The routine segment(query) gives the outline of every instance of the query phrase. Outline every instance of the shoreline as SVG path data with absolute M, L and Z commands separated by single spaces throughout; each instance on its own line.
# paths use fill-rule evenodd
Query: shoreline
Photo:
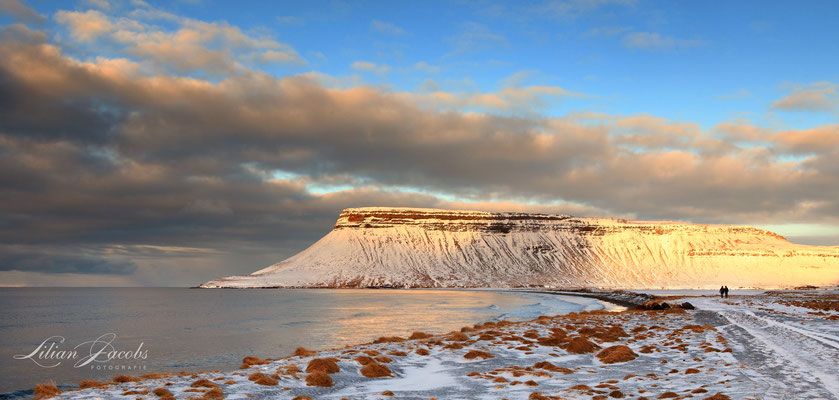
M 724 344 L 729 340 L 712 325 L 698 323 L 719 320 L 719 312 L 699 309 L 695 311 L 687 311 L 677 308 L 654 310 L 639 308 L 617 312 L 593 311 L 555 316 L 543 316 L 534 320 L 517 322 L 504 321 L 482 324 L 443 334 L 412 338 L 383 337 L 373 342 L 317 352 L 317 356 L 304 350 L 293 356 L 271 359 L 253 359 L 246 369 L 237 371 L 170 374 L 156 380 L 129 381 L 118 384 L 108 384 L 107 388 L 92 388 L 67 392 L 60 398 L 91 399 L 109 393 L 116 395 L 115 389 L 127 392 L 123 387 L 145 387 L 146 393 L 150 394 L 156 384 L 175 390 L 178 398 L 225 398 L 221 397 L 188 397 L 195 394 L 215 396 L 228 394 L 235 399 L 243 391 L 256 393 L 256 397 L 272 397 L 305 399 L 305 397 L 283 396 L 288 392 L 310 394 L 320 397 L 340 398 L 330 395 L 326 388 L 308 385 L 310 373 L 303 372 L 315 358 L 335 358 L 340 372 L 326 374 L 338 392 L 357 390 L 346 398 L 389 398 L 388 394 L 382 394 L 365 391 L 371 387 L 390 387 L 411 378 L 416 371 L 412 367 L 424 358 L 427 364 L 435 360 L 446 363 L 468 360 L 467 364 L 487 364 L 494 365 L 493 361 L 505 360 L 517 367 L 506 371 L 494 371 L 511 366 L 499 366 L 495 370 L 483 371 L 463 371 L 468 384 L 458 381 L 452 373 L 464 368 L 446 369 L 444 382 L 456 382 L 460 387 L 475 391 L 474 379 L 486 379 L 499 383 L 499 376 L 508 383 L 492 385 L 481 390 L 496 391 L 509 398 L 543 399 L 551 397 L 514 396 L 526 388 L 550 389 L 563 381 L 559 377 L 566 375 L 564 369 L 562 374 L 555 374 L 551 367 L 572 369 L 574 375 L 581 369 L 589 368 L 588 373 L 599 374 L 598 367 L 618 368 L 622 365 L 632 364 L 635 359 L 653 356 L 659 351 L 645 352 L 641 342 L 653 337 L 645 337 L 647 329 L 635 330 L 654 321 L 670 329 L 670 336 L 677 351 L 684 352 L 693 349 L 697 356 L 708 354 L 708 348 L 715 349 L 710 353 L 730 354 L 736 351 L 730 348 L 713 348 L 713 340 Z M 376 362 L 389 371 L 389 377 L 369 378 L 363 374 L 364 364 L 345 354 L 358 355 L 367 351 L 377 352 L 385 359 Z M 599 357 L 601 352 L 616 346 L 620 349 L 627 348 L 635 355 L 631 360 L 604 364 Z M 576 295 L 616 303 L 603 297 L 615 293 L 590 293 L 547 291 L 526 291 L 541 294 Z M 596 351 L 578 353 L 568 350 L 569 342 L 582 338 L 593 344 Z M 599 394 L 598 385 L 589 385 L 584 397 L 582 392 L 576 395 L 564 393 L 562 398 L 590 398 L 596 396 L 614 394 L 618 389 Z M 533 358 L 533 354 L 547 363 L 553 362 L 548 370 L 532 367 L 519 366 L 521 359 Z M 196 379 L 208 380 L 212 383 L 224 380 L 225 384 L 198 390 L 193 384 Z M 701 371 L 713 372 L 715 367 L 705 368 L 697 362 L 690 369 L 690 378 L 698 378 Z M 623 386 L 625 379 L 604 379 L 599 385 Z M 697 298 L 703 305 L 716 307 L 716 298 Z M 619 321 L 622 332 L 613 331 L 618 337 L 610 337 L 605 332 L 617 326 L 615 321 Z M 572 367 L 574 359 L 589 359 L 590 365 Z M 259 372 L 269 378 L 261 384 L 251 377 Z M 516 373 L 534 377 L 526 382 L 514 380 Z M 687 331 L 702 334 L 690 339 L 683 337 Z M 469 358 L 470 353 L 476 358 L 482 358 L 481 354 L 486 353 L 492 356 L 476 361 Z M 568 322 L 585 326 L 575 330 L 569 329 Z M 553 328 L 565 331 L 562 339 L 558 338 Z M 433 396 L 435 390 L 446 392 L 441 388 L 424 390 Z M 662 363 L 673 362 L 674 357 L 664 357 Z M 655 366 L 647 362 L 644 368 L 658 370 Z M 391 388 L 380 392 L 399 392 L 398 388 Z M 418 353 L 420 348 L 426 348 L 425 356 Z M 501 353 L 511 352 L 510 348 L 519 350 L 511 355 Z M 729 357 L 719 368 L 733 361 Z M 741 302 L 755 296 L 742 296 Z M 452 355 L 466 358 L 452 360 Z M 289 390 L 277 391 L 281 385 Z M 485 337 L 487 332 L 493 332 L 492 337 Z M 703 387 L 716 387 L 709 382 Z M 709 340 L 703 336 L 717 335 Z M 676 398 L 688 398 L 677 393 Z M 290 368 L 299 372 L 287 373 Z M 533 390 L 541 396 L 550 396 Z M 673 353 L 672 349 L 660 351 Z M 708 390 L 697 386 L 696 390 Z M 615 378 L 613 370 L 609 377 Z M 703 346 L 710 341 L 712 346 Z M 88 392 L 94 397 L 83 395 Z M 680 335 L 676 339 L 671 335 Z M 624 388 L 623 395 L 629 389 Z M 157 398 L 152 396 L 139 398 Z M 136 389 L 139 393 L 144 389 Z M 551 344 L 552 337 L 556 340 Z M 544 329 L 546 325 L 551 329 Z M 249 364 L 246 357 L 245 364 Z

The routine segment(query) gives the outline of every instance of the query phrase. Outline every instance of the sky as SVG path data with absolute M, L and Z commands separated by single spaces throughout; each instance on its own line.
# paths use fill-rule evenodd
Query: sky
M 839 74 L 839 6 L 830 1 L 676 1 L 608 0 L 360 2 L 342 1 L 274 2 L 95 0 L 70 1 L 0 0 L 0 286 L 192 286 L 221 276 L 250 273 L 297 253 L 330 231 L 341 209 L 364 206 L 400 206 L 561 213 L 576 215 L 748 225 L 770 229 L 797 243 L 839 246 Z

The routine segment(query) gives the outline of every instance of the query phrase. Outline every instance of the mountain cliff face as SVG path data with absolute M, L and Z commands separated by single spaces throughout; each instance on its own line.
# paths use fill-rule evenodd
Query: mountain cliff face
M 301 253 L 249 275 L 222 278 L 200 285 L 205 288 L 234 287 L 591 287 L 638 289 L 643 288 L 717 288 L 724 284 L 733 287 L 779 288 L 803 285 L 834 285 L 839 283 L 839 246 L 809 246 L 793 244 L 777 234 L 752 227 L 692 224 L 673 222 L 650 222 L 595 218 L 577 218 L 566 215 L 503 213 L 406 208 L 371 208 L 344 209 L 332 231 Z

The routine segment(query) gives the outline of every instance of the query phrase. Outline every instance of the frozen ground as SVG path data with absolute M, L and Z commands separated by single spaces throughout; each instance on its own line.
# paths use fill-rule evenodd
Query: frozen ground
M 311 355 L 285 357 L 231 372 L 215 372 L 163 377 L 63 393 L 60 398 L 73 399 L 124 398 L 135 399 L 156 399 L 155 389 L 164 388 L 176 398 L 261 398 L 284 399 L 342 399 L 394 398 L 405 399 L 607 399 L 611 398 L 782 399 L 839 399 L 839 291 L 783 293 L 773 292 L 722 299 L 715 297 L 688 297 L 698 310 L 636 311 L 609 313 L 601 311 L 542 318 L 533 321 L 490 323 L 428 338 L 410 340 L 394 339 Z M 307 386 L 308 366 L 312 359 L 333 358 L 339 370 L 328 375 L 331 387 Z M 362 364 L 385 366 L 379 372 L 389 372 L 391 376 L 373 378 L 362 376 Z M 263 373 L 267 379 L 254 382 L 260 376 L 255 373 Z M 156 390 L 169 400 L 165 391 Z

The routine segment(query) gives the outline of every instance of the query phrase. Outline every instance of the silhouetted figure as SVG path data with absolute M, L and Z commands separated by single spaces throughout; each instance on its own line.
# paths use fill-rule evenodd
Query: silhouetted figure
M 724 298 L 725 294 L 725 286 L 721 286 L 720 290 L 719 288 L 720 296 L 722 298 Z
M 727 298 L 729 297 L 729 288 L 726 286 L 724 286 L 724 297 Z

